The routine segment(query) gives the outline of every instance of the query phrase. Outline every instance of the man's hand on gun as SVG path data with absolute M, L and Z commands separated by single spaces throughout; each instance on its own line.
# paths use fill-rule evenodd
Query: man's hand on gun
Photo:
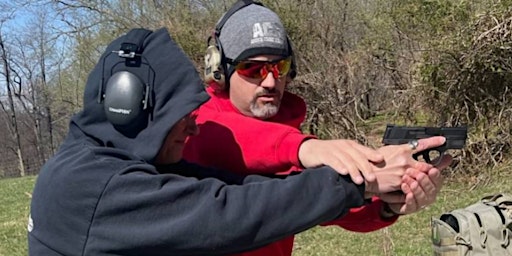
M 350 175 L 353 181 L 358 184 L 365 183 L 367 196 L 377 196 L 387 203 L 390 210 L 396 214 L 408 214 L 416 212 L 433 203 L 443 184 L 443 178 L 440 172 L 451 164 L 453 157 L 444 152 L 448 149 L 459 149 L 464 146 L 467 135 L 467 127 L 411 127 L 388 125 L 383 140 L 384 146 L 376 150 L 362 145 L 352 140 L 323 140 L 311 139 L 302 143 L 299 152 L 299 159 L 304 167 L 313 167 L 323 165 L 329 165 L 342 175 Z M 438 158 L 430 159 L 431 151 L 438 151 Z
M 441 136 L 431 137 L 432 138 L 418 140 L 416 148 L 411 147 L 409 144 L 384 146 L 376 150 L 384 156 L 384 160 L 381 162 L 373 165 L 373 171 L 376 178 L 375 182 L 366 181 L 367 191 L 376 193 L 376 194 L 393 192 L 401 190 L 402 181 L 407 172 L 416 177 L 420 173 L 425 173 L 434 167 L 433 165 L 422 161 L 416 160 L 412 157 L 413 154 L 429 148 L 440 146 L 445 142 L 445 138 Z
M 378 151 L 384 154 L 385 161 L 379 165 L 375 171 L 377 178 L 377 182 L 389 182 L 387 186 L 377 185 L 386 189 L 375 189 L 381 193 L 376 193 L 382 200 L 388 203 L 390 209 L 396 214 L 409 214 L 418 211 L 434 202 L 436 197 L 442 186 L 443 182 L 440 171 L 449 166 L 453 159 L 451 155 L 447 154 L 441 155 L 437 166 L 432 165 L 432 164 L 414 159 L 412 156 L 422 151 L 441 146 L 446 142 L 446 138 L 442 136 L 437 136 L 418 140 L 417 142 L 400 145 L 390 145 L 379 148 Z M 387 170 L 393 170 L 397 173 L 401 174 L 399 182 L 396 177 L 391 181 Z M 390 187 L 397 188 L 390 191 Z M 398 182 L 398 187 L 392 187 L 397 185 Z M 373 185 L 369 184 L 370 188 Z
M 402 178 L 401 189 L 403 195 L 398 195 L 393 194 L 389 196 L 385 194 L 380 195 L 381 199 L 389 204 L 389 208 L 395 213 L 400 214 L 407 214 L 415 212 L 433 203 L 443 184 L 443 178 L 440 171 L 451 165 L 453 158 L 451 155 L 444 153 L 449 149 L 462 149 L 467 138 L 467 127 L 414 127 L 387 125 L 383 139 L 383 143 L 389 146 L 385 146 L 379 149 L 380 151 L 393 145 L 403 146 L 402 144 L 408 145 L 412 150 L 412 158 L 418 160 L 420 155 L 425 162 L 434 164 L 428 167 L 417 161 L 418 165 L 414 168 L 407 169 L 405 174 Z M 431 159 L 430 153 L 434 151 L 438 153 L 437 158 Z M 403 202 L 400 201 L 400 196 L 403 196 Z

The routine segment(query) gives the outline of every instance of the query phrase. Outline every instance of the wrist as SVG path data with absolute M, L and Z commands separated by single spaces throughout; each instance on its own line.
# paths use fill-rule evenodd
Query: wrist
M 298 153 L 297 153 L 299 165 L 303 168 L 307 168 L 314 167 L 312 163 L 310 163 L 308 158 L 307 157 L 312 155 L 313 154 L 312 149 L 315 147 L 310 145 L 312 142 L 313 144 L 316 139 L 311 137 L 305 137 L 299 146 Z

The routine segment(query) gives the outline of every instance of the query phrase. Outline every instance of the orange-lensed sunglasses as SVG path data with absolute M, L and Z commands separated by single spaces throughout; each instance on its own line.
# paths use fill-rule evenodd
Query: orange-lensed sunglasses
M 257 79 L 265 79 L 270 72 L 276 80 L 283 77 L 290 71 L 291 63 L 291 57 L 287 57 L 287 58 L 270 61 L 246 60 L 232 63 L 235 67 L 236 72 L 241 75 L 245 77 Z

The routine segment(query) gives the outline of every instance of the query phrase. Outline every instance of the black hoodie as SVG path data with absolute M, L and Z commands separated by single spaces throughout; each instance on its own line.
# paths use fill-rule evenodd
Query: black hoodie
M 145 38 L 143 55 L 155 72 L 153 87 L 153 107 L 146 127 L 134 136 L 126 136 L 118 131 L 107 121 L 102 104 L 98 102 L 98 90 L 102 76 L 106 81 L 111 73 L 103 70 L 110 70 L 114 62 L 101 60 L 109 53 L 119 49 L 124 39 L 124 35 L 111 43 L 90 75 L 85 90 L 83 111 L 74 116 L 70 123 L 68 136 L 55 156 L 44 165 L 37 179 L 31 205 L 28 229 L 29 255 L 221 255 L 254 249 L 344 215 L 349 208 L 361 206 L 364 202 L 364 186 L 357 186 L 328 167 L 319 168 L 281 179 L 254 175 L 242 177 L 184 162 L 163 166 L 154 165 L 154 161 L 169 131 L 176 122 L 209 99 L 193 65 L 180 48 L 170 37 L 166 29 L 159 29 Z M 125 68 L 140 77 L 147 75 L 142 69 Z

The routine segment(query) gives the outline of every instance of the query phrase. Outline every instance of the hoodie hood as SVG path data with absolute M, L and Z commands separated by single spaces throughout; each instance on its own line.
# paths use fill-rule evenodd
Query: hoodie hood
M 172 39 L 166 29 L 162 28 L 148 34 L 142 43 L 142 60 L 147 63 L 147 67 L 139 66 L 127 66 L 122 58 L 111 52 L 121 50 L 121 44 L 125 42 L 126 35 L 121 36 L 109 44 L 98 63 L 89 75 L 85 89 L 83 110 L 77 114 L 71 119 L 70 130 L 74 136 L 84 136 L 94 139 L 102 146 L 120 149 L 138 157 L 149 163 L 153 163 L 168 133 L 175 123 L 207 101 L 209 97 L 204 88 L 203 83 L 192 63 L 182 50 Z M 151 106 L 147 111 L 147 120 L 143 120 L 143 127 L 129 136 L 115 128 L 113 124 L 108 121 L 103 102 L 98 102 L 98 97 L 102 80 L 104 89 L 109 78 L 120 71 L 128 71 L 133 74 L 152 87 L 149 96 Z

